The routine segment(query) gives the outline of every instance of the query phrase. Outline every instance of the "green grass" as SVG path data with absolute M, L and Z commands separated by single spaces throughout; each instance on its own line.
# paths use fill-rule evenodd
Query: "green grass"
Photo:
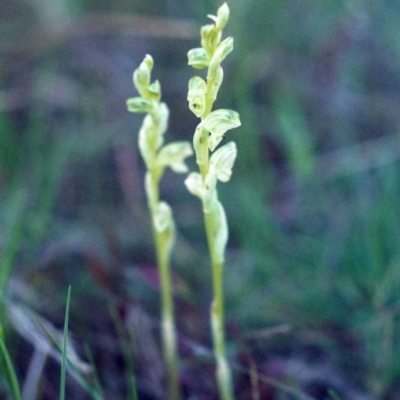
M 22 399 L 17 375 L 13 365 L 11 357 L 4 342 L 2 338 L 0 338 L 0 351 L 1 357 L 2 371 L 5 371 L 1 375 L 6 383 L 7 382 L 13 397 L 13 399 L 18 400 Z

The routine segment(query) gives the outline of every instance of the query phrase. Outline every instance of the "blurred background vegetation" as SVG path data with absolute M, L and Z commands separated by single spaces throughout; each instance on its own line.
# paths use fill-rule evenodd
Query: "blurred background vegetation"
M 243 125 L 227 135 L 238 144 L 238 157 L 231 182 L 221 186 L 220 197 L 226 208 L 231 231 L 226 270 L 228 337 L 235 357 L 245 348 L 265 376 L 281 377 L 315 399 L 328 399 L 329 386 L 343 399 L 399 399 L 400 377 L 400 229 L 400 37 L 398 29 L 400 2 L 393 0 L 231 0 L 231 19 L 226 32 L 235 38 L 235 51 L 224 61 L 225 77 L 216 106 L 238 110 Z M 158 362 L 141 349 L 140 332 L 157 334 L 158 293 L 148 218 L 142 185 L 143 167 L 136 145 L 141 118 L 126 112 L 125 100 L 135 94 L 131 74 L 148 52 L 156 60 L 152 76 L 160 81 L 171 115 L 166 141 L 191 139 L 197 121 L 187 108 L 187 82 L 194 73 L 187 65 L 186 52 L 199 44 L 199 28 L 221 3 L 215 1 L 151 0 L 112 1 L 74 0 L 0 0 L 0 289 L 3 301 L 0 314 L 7 344 L 22 383 L 28 381 L 37 345 L 27 326 L 33 311 L 57 328 L 62 327 L 67 289 L 72 284 L 70 330 L 79 346 L 85 343 L 91 348 L 105 392 L 122 399 L 126 390 L 121 372 L 127 370 L 118 347 L 118 321 L 136 333 L 135 366 L 141 398 L 160 398 L 161 384 L 147 372 Z M 186 191 L 181 181 L 168 173 L 163 181 L 163 196 L 173 206 L 180 232 L 174 257 L 179 323 L 180 335 L 203 346 L 210 346 L 207 315 L 210 298 L 210 279 L 200 206 Z M 54 399 L 59 373 L 58 362 L 47 354 L 37 398 Z M 191 345 L 183 343 L 185 372 L 199 362 Z M 70 398 L 87 398 L 72 384 Z M 182 378 L 194 393 L 193 375 Z M 151 324 L 132 322 L 139 315 Z M 7 391 L 6 383 L 0 383 L 0 393 Z M 157 347 L 150 341 L 143 348 Z M 265 399 L 285 398 L 264 395 Z

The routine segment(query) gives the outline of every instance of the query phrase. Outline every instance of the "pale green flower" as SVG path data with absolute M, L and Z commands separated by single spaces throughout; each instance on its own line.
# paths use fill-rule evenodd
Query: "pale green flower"
M 151 114 L 147 114 L 144 119 L 141 127 L 139 131 L 139 140 L 138 138 L 140 152 L 145 161 L 148 168 L 150 168 L 154 165 L 156 152 L 163 144 L 164 140 L 164 134 L 167 128 L 169 111 L 167 107 L 164 103 L 160 103 L 157 108 L 158 112 Z
M 237 150 L 235 142 L 230 142 L 220 148 L 211 155 L 209 169 L 209 173 L 214 173 L 219 181 L 224 182 L 229 181 L 232 174 L 233 165 L 236 159 L 237 154 Z
M 157 205 L 153 211 L 153 221 L 155 229 L 158 233 L 161 241 L 162 239 L 163 245 L 160 249 L 159 255 L 161 259 L 169 260 L 171 255 L 172 249 L 175 241 L 176 235 L 176 230 L 171 207 L 165 202 L 161 200 Z
M 157 231 L 159 232 L 163 232 L 169 227 L 173 224 L 172 213 L 171 207 L 166 203 L 167 202 L 162 201 L 157 204 L 157 205 L 154 211 L 154 225 Z
M 154 157 L 156 151 L 163 145 L 164 141 L 164 134 L 167 129 L 169 116 L 169 112 L 168 108 L 165 103 L 156 104 L 155 111 L 151 114 L 147 114 L 144 119 L 141 127 L 139 131 L 139 147 L 142 155 L 145 159 L 149 159 L 149 154 L 146 153 L 152 152 Z M 147 164 L 150 166 L 153 164 Z
M 196 159 L 196 163 L 200 165 L 200 164 L 204 164 L 207 161 L 208 157 L 208 150 L 207 146 L 203 146 L 203 144 L 207 142 L 209 139 L 209 134 L 203 127 L 201 122 L 196 128 L 193 139 L 193 146 L 195 151 Z
M 227 130 L 235 128 L 241 125 L 239 114 L 235 111 L 227 109 L 221 109 L 211 112 L 202 122 L 200 127 L 209 132 L 210 132 L 210 136 L 208 144 L 210 151 L 213 151 L 223 138 Z
M 210 213 L 214 209 L 217 204 L 218 200 L 216 186 L 217 188 L 217 178 L 215 174 L 209 172 L 206 176 L 203 185 L 203 198 L 202 196 L 203 204 L 203 209 L 204 213 Z
M 185 158 L 191 156 L 193 152 L 189 142 L 183 141 L 179 141 L 163 146 L 157 156 L 157 165 L 163 168 L 169 166 L 174 172 L 179 173 L 186 173 L 188 170 L 188 168 L 184 161 Z
M 199 76 L 195 76 L 190 79 L 189 83 L 189 87 L 187 99 L 189 102 L 189 109 L 193 112 L 199 119 L 203 113 L 205 109 L 206 102 L 207 86 L 206 82 Z
M 191 172 L 187 177 L 184 182 L 189 192 L 194 195 L 202 199 L 203 195 L 203 185 L 202 178 L 200 174 L 196 172 Z
M 158 102 L 161 98 L 161 86 L 158 80 L 155 80 L 148 88 L 148 96 L 150 99 Z
M 209 60 L 215 48 L 221 40 L 222 32 L 217 29 L 216 29 L 215 25 L 210 24 L 202 27 L 200 31 L 201 39 L 201 45 L 205 51 Z
M 196 48 L 189 50 L 189 51 L 187 55 L 188 59 L 188 65 L 189 65 L 196 69 L 203 69 L 208 67 L 209 63 L 209 61 L 206 52 L 203 48 Z
M 200 32 L 201 36 L 201 44 L 207 54 L 208 58 L 212 55 L 214 51 L 216 46 L 220 43 L 221 39 L 222 31 L 228 21 L 229 17 L 229 8 L 225 2 L 217 11 L 217 16 L 211 15 L 207 16 L 214 21 L 214 25 L 210 24 L 206 25 L 202 27 Z
M 203 208 L 203 213 L 209 213 L 216 207 L 218 202 L 217 193 L 216 187 L 217 181 L 216 175 L 212 173 L 207 175 L 203 183 L 202 177 L 198 172 L 193 172 L 189 174 L 184 182 L 189 192 L 202 200 Z
M 217 68 L 216 75 L 214 78 L 213 85 L 211 86 L 210 93 L 214 101 L 216 100 L 217 96 L 217 94 L 222 83 L 224 74 L 223 75 L 223 70 L 221 66 L 220 66 Z
M 126 103 L 128 110 L 128 111 L 136 113 L 149 113 L 153 112 L 154 105 L 153 101 L 144 99 L 143 97 L 136 97 L 132 98 L 129 98 Z

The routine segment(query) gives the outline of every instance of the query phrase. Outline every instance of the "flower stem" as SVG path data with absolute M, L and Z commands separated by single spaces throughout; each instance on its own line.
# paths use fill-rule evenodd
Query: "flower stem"
M 177 347 L 177 339 L 175 323 L 175 317 L 173 301 L 173 289 L 170 268 L 169 254 L 163 233 L 158 231 L 153 225 L 153 233 L 155 245 L 158 270 L 160 280 L 161 292 L 161 328 L 163 355 L 166 365 L 169 395 L 169 399 L 174 400 L 179 400 L 181 397 L 179 382 L 178 360 Z M 150 180 L 154 183 L 150 187 L 152 194 L 148 196 L 149 200 L 149 206 L 152 221 L 154 221 L 155 215 L 155 208 L 159 201 L 158 187 L 159 175 L 154 171 L 149 171 L 150 174 L 153 174 L 154 179 Z
M 225 342 L 224 321 L 223 271 L 224 267 L 223 262 L 216 262 L 214 255 L 213 225 L 214 227 L 213 213 L 204 213 L 205 225 L 212 266 L 213 294 L 213 300 L 211 306 L 210 315 L 214 350 L 217 365 L 216 376 L 219 392 L 222 400 L 233 400 L 232 378 L 230 368 L 226 356 Z
M 216 373 L 216 377 L 219 393 L 222 400 L 233 400 L 233 395 L 231 371 L 226 356 L 225 342 L 224 321 L 224 301 L 223 278 L 224 263 L 216 260 L 214 233 L 217 222 L 213 212 L 204 213 L 205 228 L 211 263 L 213 290 L 213 300 L 211 306 L 210 315 L 214 352 L 217 366 Z M 209 167 L 209 157 L 208 144 L 206 140 L 203 150 L 207 155 L 205 163 L 199 166 L 204 183 Z M 207 96 L 205 112 L 202 116 L 202 120 L 211 113 L 214 100 L 211 96 Z M 214 83 L 214 77 L 207 78 L 207 87 L 211 88 Z M 210 93 L 210 88 L 207 93 Z
M 161 283 L 162 309 L 162 329 L 163 351 L 164 358 L 166 362 L 167 368 L 169 394 L 169 398 L 176 400 L 180 399 L 179 377 L 178 370 L 178 364 L 176 332 L 173 302 L 172 290 L 172 286 L 169 261 L 163 260 L 159 260 L 158 264 Z M 160 242 L 159 234 L 157 234 L 156 242 Z M 156 253 L 160 253 L 158 249 Z

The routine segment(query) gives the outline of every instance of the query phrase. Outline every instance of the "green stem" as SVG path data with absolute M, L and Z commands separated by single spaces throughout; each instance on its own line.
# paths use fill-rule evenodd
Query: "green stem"
M 175 322 L 175 317 L 173 301 L 173 289 L 170 268 L 170 262 L 168 252 L 165 246 L 165 241 L 162 233 L 158 232 L 154 227 L 155 208 L 159 201 L 158 186 L 159 178 L 154 171 L 150 171 L 155 179 L 152 180 L 153 184 L 151 189 L 154 195 L 148 197 L 154 199 L 154 204 L 149 204 L 153 229 L 153 233 L 155 245 L 158 270 L 161 288 L 161 321 L 162 319 L 161 329 L 163 349 L 163 356 L 166 364 L 169 395 L 169 399 L 174 400 L 179 400 L 181 396 L 179 384 L 179 379 L 176 331 Z
M 214 254 L 213 226 L 216 224 L 213 218 L 213 213 L 204 214 L 207 239 L 210 252 L 212 267 L 213 293 L 213 301 L 211 306 L 210 315 L 212 331 L 214 351 L 217 365 L 216 376 L 220 396 L 222 400 L 233 400 L 232 378 L 230 368 L 226 357 L 224 319 L 224 302 L 223 279 L 223 272 L 224 266 L 223 262 L 216 262 Z
M 224 267 L 223 262 L 217 262 L 216 259 L 215 245 L 213 231 L 214 233 L 216 223 L 213 212 L 204 213 L 205 228 L 211 261 L 213 288 L 213 299 L 210 312 L 214 351 L 217 365 L 216 374 L 216 379 L 221 400 L 234 400 L 233 388 L 230 368 L 226 358 L 224 323 L 224 304 L 223 281 L 223 271 Z M 215 76 L 207 76 L 207 88 L 206 105 L 205 110 L 202 116 L 202 121 L 211 113 L 213 104 L 215 99 L 211 95 L 211 89 L 215 80 Z M 209 168 L 209 154 L 207 141 L 205 141 L 201 150 L 207 155 L 203 164 L 199 166 L 204 183 Z

